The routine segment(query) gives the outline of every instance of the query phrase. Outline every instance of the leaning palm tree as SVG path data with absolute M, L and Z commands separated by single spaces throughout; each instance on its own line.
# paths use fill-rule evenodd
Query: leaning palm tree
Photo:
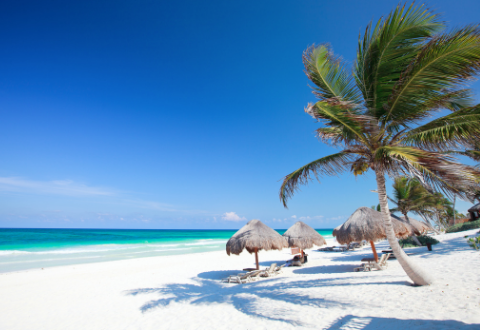
M 386 17 L 381 19 L 374 25 L 370 24 L 359 41 L 356 61 L 351 75 L 343 61 L 334 55 L 327 45 L 311 46 L 304 52 L 303 59 L 306 75 L 315 84 L 313 93 L 320 99 L 314 104 L 309 104 L 304 111 L 325 125 L 316 130 L 319 140 L 341 148 L 340 152 L 318 159 L 285 176 L 280 191 L 280 197 L 285 207 L 300 185 L 308 183 L 312 175 L 337 175 L 349 169 L 356 175 L 364 174 L 370 169 L 375 173 L 379 200 L 389 242 L 398 260 L 408 275 L 417 286 L 433 283 L 429 275 L 411 261 L 400 247 L 395 237 L 389 211 L 385 183 L 385 174 L 394 177 L 405 175 L 418 178 L 429 189 L 462 196 L 467 195 L 471 186 L 476 184 L 480 176 L 479 170 L 459 163 L 451 156 L 441 153 L 442 150 L 451 150 L 472 139 L 480 137 L 480 106 L 473 106 L 470 91 L 459 86 L 477 74 L 480 68 L 480 29 L 470 26 L 450 32 L 443 32 L 445 27 L 437 15 L 419 5 L 399 6 Z M 425 123 L 432 113 L 441 109 L 451 109 L 451 113 Z M 454 183 L 460 183 L 464 190 L 460 191 Z

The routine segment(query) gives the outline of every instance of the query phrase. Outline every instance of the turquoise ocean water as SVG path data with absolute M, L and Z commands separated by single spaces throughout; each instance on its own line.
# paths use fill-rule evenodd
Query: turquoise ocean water
M 237 230 L 150 230 L 94 229 L 0 229 L 0 273 L 7 272 L 66 265 L 156 256 L 195 253 L 220 250 L 224 250 L 226 242 Z M 318 232 L 326 239 L 332 238 L 332 229 L 319 229 Z M 282 235 L 286 230 L 277 230 Z

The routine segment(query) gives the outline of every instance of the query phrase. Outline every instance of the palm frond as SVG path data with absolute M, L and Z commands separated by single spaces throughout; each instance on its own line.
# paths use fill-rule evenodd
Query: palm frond
M 327 45 L 321 45 L 317 47 L 314 45 L 306 49 L 303 54 L 303 61 L 307 77 L 315 84 L 314 93 L 320 100 L 333 99 L 344 102 L 350 102 L 359 104 L 361 102 L 360 93 L 355 84 L 353 78 L 340 58 L 336 57 Z
M 397 131 L 396 127 L 401 125 L 407 128 L 409 124 L 418 122 L 420 120 L 430 117 L 432 112 L 437 110 L 446 109 L 452 111 L 456 111 L 474 106 L 471 90 L 467 89 L 461 89 L 459 90 L 448 90 L 437 92 L 432 92 L 423 104 L 419 104 L 417 108 L 411 109 L 397 116 L 395 121 L 390 121 L 387 125 L 387 131 Z
M 396 177 L 401 173 L 410 177 L 418 179 L 429 191 L 440 191 L 450 196 L 457 195 L 464 199 L 469 199 L 480 179 L 480 171 L 472 167 L 454 162 L 453 158 L 447 155 L 423 150 L 417 148 L 406 146 L 384 146 L 376 150 L 375 157 L 380 170 L 386 171 L 390 175 Z
M 424 5 L 417 6 L 413 3 L 408 7 L 404 5 L 399 5 L 385 18 L 381 18 L 374 28 L 370 22 L 359 44 L 355 69 L 355 76 L 357 83 L 366 101 L 371 114 L 379 118 L 384 114 L 383 104 L 387 102 L 395 84 L 399 79 L 402 72 L 411 60 L 416 56 L 420 43 L 431 37 L 445 26 L 439 20 L 438 15 L 428 11 Z
M 367 144 L 367 139 L 365 138 L 364 131 L 365 126 L 364 123 L 369 120 L 375 120 L 375 118 L 370 118 L 359 113 L 355 113 L 354 109 L 348 110 L 341 106 L 332 105 L 327 101 L 319 101 L 314 104 L 308 104 L 304 111 L 317 120 L 323 120 L 323 123 L 328 127 L 335 127 L 342 131 L 344 140 L 354 141 L 352 140 L 361 141 Z
M 293 196 L 296 190 L 298 190 L 300 185 L 307 184 L 311 179 L 312 174 L 319 180 L 319 176 L 325 175 L 328 176 L 332 176 L 337 175 L 347 170 L 349 165 L 353 160 L 353 155 L 346 152 L 342 152 L 334 154 L 316 160 L 300 168 L 286 176 L 283 181 L 279 194 L 284 207 L 287 207 L 287 200 Z
M 445 150 L 449 148 L 456 148 L 458 144 L 467 144 L 471 141 L 480 139 L 480 109 L 480 105 L 473 107 L 462 109 L 432 121 L 426 124 L 411 130 L 405 134 L 402 140 L 403 143 L 432 150 Z
M 390 121 L 399 122 L 401 118 L 409 118 L 408 113 L 413 113 L 424 104 L 430 101 L 432 97 L 443 90 L 452 88 L 472 78 L 480 69 L 480 29 L 475 26 L 468 26 L 457 31 L 436 36 L 422 47 L 419 53 L 402 75 L 394 88 L 386 109 L 385 116 L 381 119 L 385 124 Z

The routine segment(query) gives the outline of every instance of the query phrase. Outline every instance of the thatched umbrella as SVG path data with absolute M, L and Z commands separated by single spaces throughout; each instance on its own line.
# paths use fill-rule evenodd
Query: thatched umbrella
M 432 230 L 433 230 L 430 226 L 423 222 L 417 220 L 410 217 L 408 217 L 408 221 L 404 216 L 399 217 L 395 215 L 391 214 L 392 218 L 402 221 L 411 226 L 412 232 L 412 234 L 417 235 L 421 235 L 427 231 Z
M 303 250 L 311 248 L 315 245 L 319 246 L 327 244 L 325 240 L 316 230 L 304 223 L 300 221 L 298 221 L 286 231 L 283 235 L 287 240 L 289 247 L 298 247 L 302 252 L 303 257 Z
M 229 256 L 232 253 L 238 255 L 245 249 L 250 253 L 255 253 L 256 265 L 256 269 L 259 270 L 258 251 L 263 250 L 271 250 L 275 249 L 280 250 L 289 246 L 286 241 L 277 231 L 267 226 L 258 220 L 251 220 L 231 237 L 226 244 L 226 251 Z
M 364 240 L 369 241 L 371 245 L 375 260 L 378 262 L 378 256 L 375 248 L 374 241 L 387 238 L 383 219 L 381 213 L 367 207 L 360 207 L 350 216 L 344 224 L 335 228 L 333 232 L 333 235 L 340 244 L 349 244 L 352 242 L 360 242 Z M 397 237 L 407 237 L 411 232 L 411 228 L 406 223 L 392 217 L 392 223 L 394 231 Z

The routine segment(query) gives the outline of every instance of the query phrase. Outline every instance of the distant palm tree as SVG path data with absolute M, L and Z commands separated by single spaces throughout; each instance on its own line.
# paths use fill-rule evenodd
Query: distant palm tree
M 279 195 L 285 207 L 300 185 L 308 183 L 312 175 L 337 175 L 349 169 L 357 176 L 371 169 L 375 172 L 378 194 L 389 243 L 403 268 L 416 285 L 426 285 L 432 282 L 430 276 L 410 260 L 399 246 L 392 227 L 385 186 L 385 174 L 394 177 L 404 175 L 416 177 L 428 188 L 466 197 L 469 188 L 480 178 L 479 170 L 456 162 L 454 158 L 439 151 L 456 148 L 469 139 L 480 136 L 480 106 L 472 106 L 469 90 L 459 88 L 480 70 L 480 29 L 470 26 L 450 32 L 441 32 L 445 27 L 437 15 L 420 6 L 412 4 L 408 7 L 400 5 L 385 18 L 380 19 L 376 25 L 369 24 L 360 40 L 353 75 L 349 73 L 343 61 L 334 55 L 327 45 L 309 47 L 303 54 L 306 75 L 316 85 L 312 87 L 319 101 L 306 107 L 305 111 L 314 118 L 323 122 L 324 126 L 316 130 L 319 140 L 341 148 L 340 152 L 318 159 L 285 176 Z M 425 119 L 438 109 L 449 109 L 454 112 L 424 124 Z M 460 191 L 454 183 L 460 183 L 465 190 Z
M 398 212 L 403 214 L 407 222 L 409 222 L 408 213 L 411 212 L 420 216 L 424 219 L 431 215 L 431 209 L 434 208 L 437 197 L 425 188 L 417 178 L 398 177 L 394 179 L 393 190 L 393 198 L 388 197 L 389 200 L 396 204 L 396 208 L 390 209 L 391 213 Z
M 407 213 L 411 212 L 420 216 L 431 226 L 430 222 L 428 219 L 432 217 L 438 205 L 438 199 L 437 194 L 431 194 L 416 178 L 398 177 L 394 179 L 393 190 L 393 198 L 388 197 L 389 200 L 396 204 L 397 208 L 390 209 L 391 213 L 399 212 L 403 214 L 406 222 L 411 223 Z M 420 241 L 412 234 L 412 238 L 418 245 L 422 245 Z

